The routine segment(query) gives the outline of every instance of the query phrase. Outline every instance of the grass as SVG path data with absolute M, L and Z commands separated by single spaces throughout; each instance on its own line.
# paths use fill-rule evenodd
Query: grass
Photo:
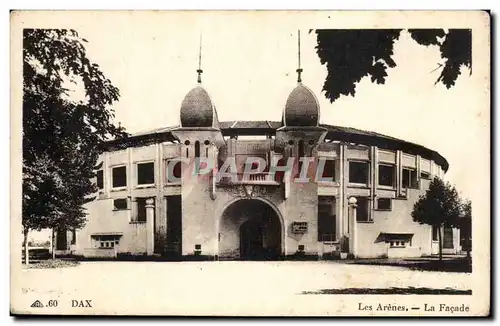
M 24 268 L 35 269 L 46 269 L 57 268 L 74 267 L 80 264 L 79 263 L 79 262 L 75 260 L 65 259 L 51 259 L 47 260 L 38 260 L 30 261 L 29 266 L 23 265 Z
M 437 289 L 421 287 L 417 288 L 413 287 L 402 288 L 394 287 L 389 288 L 352 288 L 330 289 L 323 289 L 315 291 L 305 291 L 300 294 L 328 294 L 332 295 L 339 294 L 353 294 L 364 295 L 368 294 L 375 295 L 416 295 L 472 295 L 472 290 L 461 290 L 449 288 Z

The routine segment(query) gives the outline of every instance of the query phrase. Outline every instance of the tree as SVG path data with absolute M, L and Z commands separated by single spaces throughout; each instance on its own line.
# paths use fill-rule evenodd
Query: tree
M 356 85 L 362 78 L 369 76 L 372 82 L 383 85 L 387 76 L 387 68 L 394 68 L 398 64 L 392 59 L 393 54 L 394 42 L 399 39 L 402 29 L 375 29 L 341 30 L 327 29 L 329 30 L 316 30 L 317 38 L 316 50 L 322 65 L 326 64 L 327 70 L 327 76 L 323 86 L 326 98 L 333 102 L 342 95 L 355 95 Z M 470 29 L 450 29 L 446 31 L 442 29 L 409 29 L 408 31 L 413 39 L 419 44 L 426 46 L 438 46 L 440 51 L 443 62 L 438 64 L 438 68 L 442 69 L 436 83 L 443 83 L 448 89 L 455 84 L 462 66 L 468 67 L 472 74 L 472 63 L 471 56 L 472 38 Z
M 439 260 L 442 261 L 442 248 L 443 244 L 442 233 L 442 228 L 446 226 L 449 227 L 455 226 L 458 224 L 462 209 L 462 205 L 455 187 L 448 183 L 443 183 L 445 182 L 436 176 L 431 182 L 428 189 L 425 194 L 421 195 L 419 199 L 414 205 L 412 213 L 411 213 L 413 221 L 423 224 L 430 225 L 437 230 L 439 246 Z
M 95 175 L 97 160 L 101 150 L 100 144 L 109 139 L 126 136 L 124 129 L 113 124 L 114 111 L 110 106 L 119 99 L 119 91 L 103 74 L 97 64 L 90 62 L 83 44 L 87 41 L 79 36 L 75 30 L 51 29 L 25 29 L 23 35 L 23 192 L 22 220 L 25 245 L 29 230 L 40 230 L 46 228 L 63 231 L 69 228 L 81 228 L 85 222 L 85 213 L 83 204 L 95 199 L 96 185 L 91 182 Z M 73 98 L 71 89 L 67 88 L 69 83 L 82 89 L 86 99 L 77 101 Z M 27 246 L 25 246 L 25 254 L 28 258 Z
M 461 212 L 457 225 L 460 229 L 460 236 L 464 239 L 463 246 L 467 253 L 467 257 L 470 258 L 471 246 L 471 238 L 472 234 L 471 233 L 472 229 L 471 202 L 470 200 L 466 200 L 462 203 Z

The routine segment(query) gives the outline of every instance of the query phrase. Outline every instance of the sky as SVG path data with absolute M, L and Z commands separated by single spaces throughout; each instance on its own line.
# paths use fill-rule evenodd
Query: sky
M 305 26 L 274 20 L 267 16 L 255 15 L 246 19 L 234 14 L 222 14 L 215 16 L 131 15 L 96 15 L 91 21 L 85 20 L 72 26 L 89 42 L 86 46 L 90 59 L 99 65 L 104 73 L 121 92 L 120 100 L 114 105 L 117 120 L 131 133 L 179 124 L 179 108 L 184 97 L 196 84 L 200 35 L 202 35 L 202 55 L 203 83 L 215 103 L 220 120 L 280 120 L 288 94 L 296 86 L 297 52 L 297 27 L 301 29 L 301 56 L 303 81 L 318 97 L 321 109 L 320 123 L 354 127 L 374 131 L 423 145 L 437 151 L 447 159 L 451 166 L 446 177 L 466 197 L 470 196 L 469 188 L 474 182 L 474 175 L 470 168 L 481 153 L 474 153 L 474 141 L 481 142 L 489 129 L 489 108 L 477 104 L 484 99 L 484 88 L 478 87 L 478 77 L 464 69 L 455 86 L 450 89 L 435 83 L 440 73 L 438 63 L 442 62 L 438 48 L 418 45 L 405 31 L 394 45 L 394 58 L 398 67 L 388 69 L 388 76 L 384 85 L 373 84 L 367 76 L 356 86 L 356 96 L 342 96 L 331 104 L 322 91 L 327 69 L 321 64 L 315 50 L 316 33 L 309 33 Z

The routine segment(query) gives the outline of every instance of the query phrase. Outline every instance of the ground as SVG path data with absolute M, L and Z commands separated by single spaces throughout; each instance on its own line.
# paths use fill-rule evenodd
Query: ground
M 34 299 L 44 301 L 58 299 L 60 307 L 70 305 L 71 300 L 92 300 L 93 309 L 101 312 L 110 310 L 132 313 L 143 310 L 146 303 L 148 310 L 160 313 L 180 310 L 186 313 L 204 314 L 225 311 L 242 311 L 255 308 L 261 313 L 282 311 L 283 305 L 296 311 L 320 299 L 315 309 L 319 309 L 320 305 L 338 303 L 330 294 L 343 293 L 355 293 L 366 290 L 376 294 L 398 293 L 403 294 L 416 294 L 419 289 L 425 293 L 470 294 L 471 274 L 412 270 L 400 267 L 347 264 L 341 261 L 311 261 L 247 262 L 236 261 L 214 262 L 124 262 L 116 261 L 100 262 L 94 261 L 62 268 L 36 269 L 23 269 L 19 280 L 26 303 Z M 83 313 L 83 310 L 74 310 L 73 313 Z

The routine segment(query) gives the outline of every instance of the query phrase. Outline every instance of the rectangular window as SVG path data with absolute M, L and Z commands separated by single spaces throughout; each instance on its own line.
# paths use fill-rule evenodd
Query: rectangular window
M 357 201 L 356 214 L 356 221 L 361 222 L 367 222 L 371 221 L 370 211 L 370 207 L 368 197 L 356 197 Z
M 95 248 L 102 249 L 112 249 L 119 245 L 120 237 L 122 236 L 118 235 L 95 235 L 91 236 L 92 240 L 93 240 L 94 246 Z
M 415 169 L 407 168 L 403 168 L 403 172 L 402 185 L 403 188 L 419 188 L 418 183 L 417 174 Z
M 432 226 L 432 241 L 438 241 L 438 228 L 436 226 Z
M 122 198 L 118 199 L 114 199 L 113 202 L 114 210 L 127 210 L 128 208 L 128 202 L 127 198 Z
M 424 179 L 430 179 L 431 177 L 430 178 L 430 173 L 423 171 L 421 171 L 421 178 Z
M 103 189 L 104 187 L 104 179 L 103 170 L 98 170 L 96 173 L 97 181 L 97 185 L 98 189 Z
M 327 179 L 330 181 L 335 181 L 335 173 L 336 163 L 334 159 L 320 158 L 325 161 L 325 164 L 322 173 L 322 178 Z
M 405 248 L 406 246 L 406 241 L 390 241 L 390 247 L 393 248 Z
M 152 185 L 155 183 L 154 172 L 154 162 L 149 162 L 147 163 L 138 163 L 137 166 L 137 184 L 140 185 Z
M 377 209 L 380 210 L 385 210 L 390 211 L 392 208 L 392 202 L 391 198 L 377 198 Z
M 112 187 L 115 188 L 126 187 L 127 185 L 127 179 L 126 166 L 119 166 L 121 167 L 116 167 L 112 168 Z
M 396 170 L 394 165 L 379 164 L 378 167 L 379 172 L 378 179 L 378 184 L 383 186 L 387 186 L 394 187 L 395 185 L 395 172 Z
M 358 162 L 353 161 L 349 162 L 349 182 L 352 183 L 364 184 L 368 184 L 369 180 L 369 163 L 367 162 Z
M 139 197 L 135 199 L 136 203 L 136 209 L 137 207 L 136 213 L 136 217 L 135 222 L 145 222 L 147 221 L 146 208 L 146 200 L 150 198 L 151 197 L 143 198 Z
M 335 203 L 335 197 L 327 196 L 318 196 L 318 216 L 317 214 L 318 221 L 318 241 L 336 241 L 336 226 Z

